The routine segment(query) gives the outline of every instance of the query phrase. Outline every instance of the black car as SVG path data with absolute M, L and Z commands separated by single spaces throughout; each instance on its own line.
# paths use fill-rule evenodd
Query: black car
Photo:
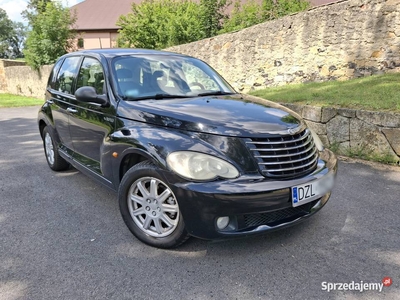
M 163 248 L 178 246 L 191 236 L 207 239 L 221 239 L 260 233 L 296 224 L 321 209 L 328 201 L 337 169 L 337 160 L 332 152 L 324 148 L 320 140 L 297 114 L 277 104 L 258 98 L 238 93 L 206 63 L 192 57 L 168 52 L 133 49 L 104 49 L 69 53 L 56 62 L 50 76 L 46 92 L 46 101 L 39 111 L 38 123 L 48 164 L 53 171 L 65 170 L 71 165 L 118 192 L 120 211 L 127 226 L 138 239 L 150 245 Z

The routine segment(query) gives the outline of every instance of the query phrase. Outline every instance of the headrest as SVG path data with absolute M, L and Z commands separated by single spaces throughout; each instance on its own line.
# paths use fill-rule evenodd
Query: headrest
M 116 71 L 118 79 L 123 79 L 132 78 L 132 71 L 131 71 L 128 69 L 119 69 Z

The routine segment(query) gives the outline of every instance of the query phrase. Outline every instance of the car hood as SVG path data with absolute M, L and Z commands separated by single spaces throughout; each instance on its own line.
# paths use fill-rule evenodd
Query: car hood
M 237 94 L 226 96 L 208 96 L 178 99 L 151 100 L 129 101 L 122 101 L 118 108 L 118 116 L 120 117 L 161 126 L 169 127 L 183 130 L 229 136 L 251 137 L 269 134 L 287 134 L 290 129 L 297 128 L 304 124 L 300 117 L 295 113 L 280 105 L 254 96 Z

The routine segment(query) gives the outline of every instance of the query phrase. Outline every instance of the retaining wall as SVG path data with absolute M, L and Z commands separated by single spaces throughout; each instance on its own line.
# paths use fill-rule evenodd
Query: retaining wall
M 336 148 L 336 151 L 344 155 L 355 154 L 366 157 L 373 157 L 392 161 L 398 163 L 400 160 L 400 114 L 388 112 L 377 112 L 371 111 L 340 108 L 324 107 L 320 107 L 282 103 L 283 105 L 296 112 L 305 119 L 309 127 L 318 134 L 325 146 Z

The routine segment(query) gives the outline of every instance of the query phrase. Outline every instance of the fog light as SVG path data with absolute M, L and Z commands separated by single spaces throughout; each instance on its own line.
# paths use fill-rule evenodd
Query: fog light
M 218 228 L 219 229 L 221 230 L 227 227 L 229 223 L 229 217 L 227 216 L 223 216 L 225 217 L 220 217 L 218 218 L 216 223 Z

